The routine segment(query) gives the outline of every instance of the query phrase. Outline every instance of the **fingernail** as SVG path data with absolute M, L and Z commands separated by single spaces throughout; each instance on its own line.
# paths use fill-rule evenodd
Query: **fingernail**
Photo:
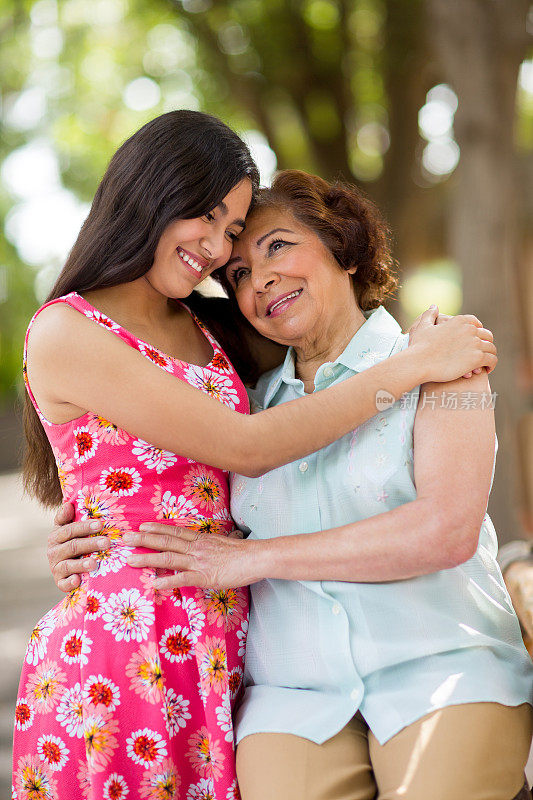
M 96 566 L 95 562 L 90 559 L 85 559 L 82 564 L 85 570 L 93 570 Z
M 430 310 L 434 310 L 438 307 L 434 304 L 433 304 L 432 305 L 431 304 L 429 308 Z
M 97 546 L 100 547 L 105 547 L 109 545 L 109 540 L 105 537 L 99 537 L 97 540 Z
M 123 542 L 129 543 L 133 543 L 135 540 L 135 539 L 134 535 L 130 533 L 127 533 L 123 535 Z
M 139 526 L 139 530 L 146 531 L 150 531 L 151 529 L 151 524 L 149 523 L 143 523 Z
M 102 525 L 101 521 L 94 521 L 90 523 L 90 529 L 93 531 L 99 531 Z

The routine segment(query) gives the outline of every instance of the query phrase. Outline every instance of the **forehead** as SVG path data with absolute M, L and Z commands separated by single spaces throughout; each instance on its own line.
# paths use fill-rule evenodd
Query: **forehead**
M 237 253 L 247 250 L 251 247 L 255 248 L 257 245 L 257 241 L 274 229 L 281 228 L 299 233 L 309 230 L 297 221 L 290 211 L 275 207 L 263 207 L 261 208 L 252 210 L 246 218 L 246 229 L 241 233 L 235 241 L 233 251 Z
M 251 182 L 248 178 L 244 178 L 233 187 L 224 198 L 222 202 L 228 205 L 243 202 L 251 203 L 252 191 L 252 186 Z

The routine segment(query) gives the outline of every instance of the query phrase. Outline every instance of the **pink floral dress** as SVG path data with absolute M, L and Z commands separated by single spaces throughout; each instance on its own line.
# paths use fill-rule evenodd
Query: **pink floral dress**
M 151 584 L 155 571 L 130 568 L 125 562 L 132 549 L 121 544 L 122 534 L 151 519 L 226 535 L 234 527 L 229 513 L 228 473 L 158 448 L 91 412 L 65 424 L 50 424 L 39 411 L 24 371 L 27 389 L 53 448 L 64 498 L 76 506 L 76 519 L 102 519 L 113 546 L 97 556 L 98 567 L 34 626 L 26 652 L 15 717 L 13 797 L 19 800 L 124 800 L 235 800 L 239 795 L 235 776 L 232 709 L 241 686 L 249 597 L 245 588 L 218 591 L 189 588 L 165 592 L 154 591 Z M 195 317 L 213 349 L 213 358 L 205 368 L 173 359 L 123 329 L 75 293 L 53 301 L 66 303 L 115 334 L 164 370 L 244 414 L 249 412 L 246 390 L 219 345 Z

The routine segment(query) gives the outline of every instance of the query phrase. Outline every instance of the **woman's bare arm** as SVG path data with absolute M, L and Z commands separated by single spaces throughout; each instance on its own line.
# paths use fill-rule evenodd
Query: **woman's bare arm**
M 494 456 L 495 430 L 489 383 L 486 373 L 467 379 L 460 379 L 446 385 L 431 383 L 423 387 L 414 427 L 414 468 L 417 499 L 393 510 L 356 523 L 316 534 L 279 538 L 265 542 L 265 564 L 258 562 L 263 577 L 314 580 L 331 579 L 364 582 L 379 582 L 409 578 L 456 566 L 471 558 L 477 547 L 480 528 L 487 507 Z M 441 402 L 454 393 L 460 398 L 464 391 L 475 399 L 475 407 L 443 408 Z
M 448 384 L 427 384 L 423 388 L 415 422 L 414 441 L 414 461 L 417 498 L 388 512 L 355 523 L 316 533 L 279 537 L 267 540 L 234 540 L 177 529 L 173 531 L 157 522 L 141 526 L 146 533 L 135 533 L 124 537 L 128 543 L 163 551 L 132 556 L 130 563 L 134 566 L 159 567 L 177 570 L 179 574 L 159 579 L 155 585 L 161 588 L 187 585 L 221 587 L 244 585 L 266 578 L 293 580 L 337 580 L 359 582 L 379 582 L 406 579 L 457 566 L 470 558 L 476 550 L 481 524 L 487 507 L 494 452 L 494 417 L 487 374 L 479 374 L 470 379 L 461 379 Z M 468 392 L 476 400 L 474 408 L 443 408 L 440 401 L 454 393 Z
M 429 377 L 446 380 L 475 367 L 495 364 L 496 356 L 490 333 L 483 339 L 483 330 L 472 321 L 476 318 L 457 317 L 445 325 L 430 325 L 424 333 L 426 339 L 338 385 L 252 416 L 241 414 L 162 370 L 116 336 L 69 307 L 57 304 L 47 308 L 37 317 L 29 337 L 28 358 L 28 378 L 43 412 L 53 422 L 49 409 L 58 409 L 63 404 L 99 414 L 134 435 L 156 446 L 214 466 L 253 477 L 322 448 L 351 430 L 376 413 L 375 396 L 382 389 L 397 398 Z

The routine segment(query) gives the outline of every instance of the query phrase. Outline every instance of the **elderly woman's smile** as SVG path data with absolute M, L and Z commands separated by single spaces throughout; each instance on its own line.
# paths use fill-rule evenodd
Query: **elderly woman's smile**
M 266 310 L 266 316 L 278 316 L 284 312 L 302 293 L 303 289 L 300 289 L 295 291 L 283 294 L 269 303 Z
M 356 272 L 356 265 L 347 270 L 341 267 L 332 253 L 312 229 L 304 225 L 284 209 L 272 208 L 259 208 L 248 216 L 246 229 L 235 243 L 232 256 L 226 267 L 226 278 L 236 295 L 240 310 L 261 334 L 280 343 L 293 346 L 297 356 L 297 373 L 301 364 L 313 361 L 316 369 L 323 361 L 332 360 L 340 354 L 365 319 L 357 303 L 352 275 Z

